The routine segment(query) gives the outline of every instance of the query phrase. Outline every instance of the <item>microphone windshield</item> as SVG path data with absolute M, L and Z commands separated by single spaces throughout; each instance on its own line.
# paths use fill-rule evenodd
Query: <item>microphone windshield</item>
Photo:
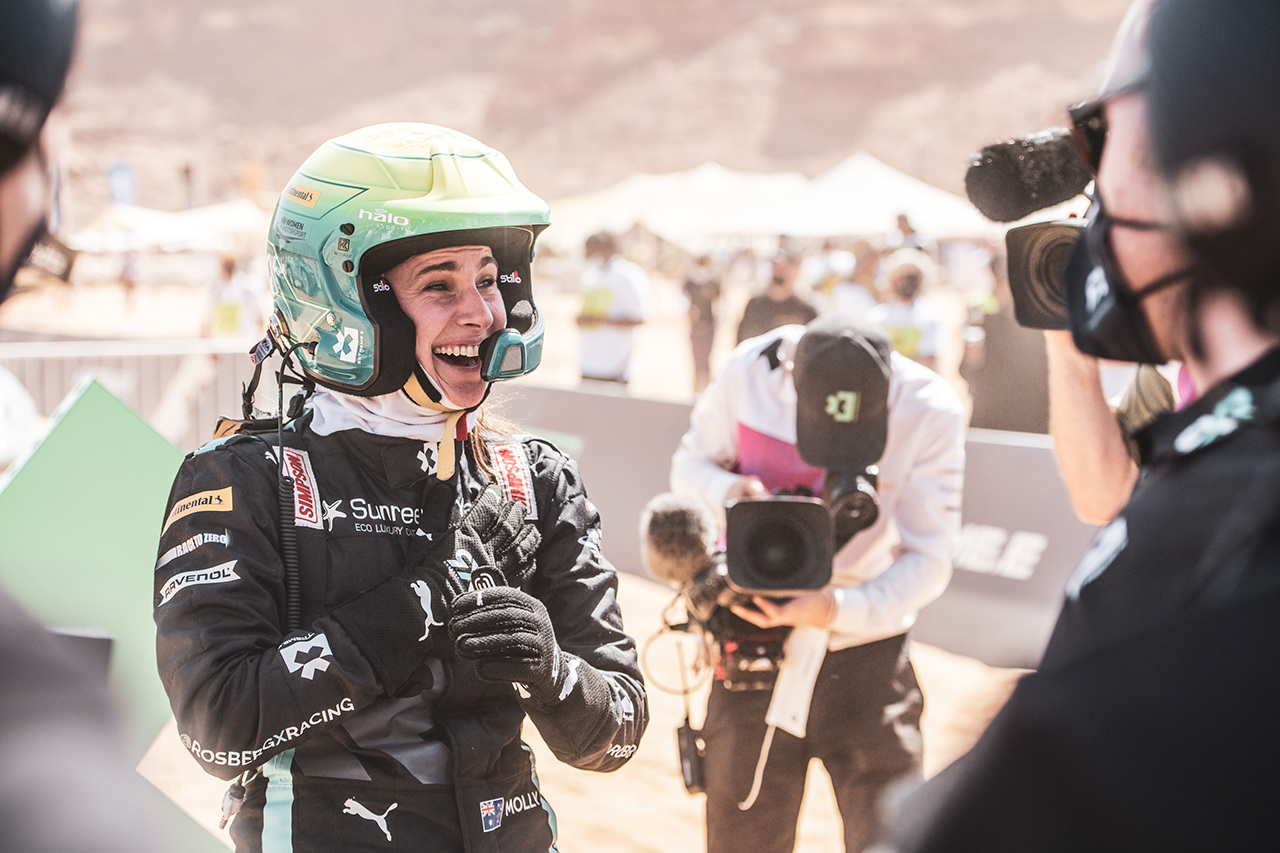
M 1085 190 L 1093 176 L 1077 154 L 1074 141 L 1066 128 L 1059 127 L 986 146 L 973 157 L 965 176 L 966 193 L 972 204 L 985 216 L 995 222 L 1014 222 L 1041 210 L 1066 202 Z
M 691 581 L 711 563 L 718 537 L 716 522 L 710 512 L 695 500 L 686 496 L 668 492 L 654 497 L 644 508 L 641 519 L 641 558 L 646 569 L 656 577 L 678 588 Z

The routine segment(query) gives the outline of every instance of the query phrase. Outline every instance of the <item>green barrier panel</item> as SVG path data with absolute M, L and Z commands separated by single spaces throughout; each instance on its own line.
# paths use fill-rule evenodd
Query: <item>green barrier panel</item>
M 90 376 L 78 384 L 50 417 L 43 439 L 0 476 L 0 581 L 39 618 L 50 626 L 105 633 L 113 639 L 109 683 L 121 709 L 129 755 L 139 760 L 171 715 L 156 669 L 151 611 L 153 568 L 167 494 L 184 454 L 153 430 L 147 422 Z M 157 817 L 159 834 L 173 849 L 201 853 L 225 850 L 225 846 L 191 821 L 156 791 L 153 803 L 139 805 Z M 193 760 L 191 770 L 203 775 Z

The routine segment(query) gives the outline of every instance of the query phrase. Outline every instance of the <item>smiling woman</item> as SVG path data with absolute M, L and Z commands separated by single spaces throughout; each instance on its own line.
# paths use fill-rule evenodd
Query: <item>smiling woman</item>
M 615 571 L 600 552 L 600 522 L 573 460 L 542 439 L 498 431 L 481 416 L 492 382 L 528 373 L 539 364 L 543 326 L 532 293 L 530 266 L 535 238 L 549 224 L 547 206 L 520 183 L 503 155 L 464 135 L 428 124 L 391 124 L 367 128 L 326 143 L 304 163 L 281 194 L 268 241 L 275 309 L 269 345 L 301 366 L 303 390 L 285 423 L 220 439 L 187 458 L 175 479 L 157 567 L 155 604 L 159 666 L 183 742 L 209 773 L 231 780 L 236 850 L 386 849 L 547 851 L 555 846 L 555 821 L 520 733 L 528 716 L 558 759 L 588 770 L 616 770 L 632 755 L 647 723 L 646 699 L 633 640 L 623 630 Z M 224 496 L 216 506 L 191 500 L 209 492 Z
M 437 250 L 412 257 L 388 271 L 385 276 L 402 309 L 416 327 L 416 359 L 445 397 L 464 409 L 477 405 L 484 399 L 489 384 L 481 374 L 480 346 L 493 332 L 506 326 L 506 314 L 497 282 L 498 265 L 489 248 L 484 246 L 462 246 Z

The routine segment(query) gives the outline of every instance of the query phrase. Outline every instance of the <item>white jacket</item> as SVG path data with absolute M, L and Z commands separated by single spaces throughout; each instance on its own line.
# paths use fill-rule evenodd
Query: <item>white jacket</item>
M 879 517 L 873 526 L 855 536 L 836 554 L 831 584 L 838 607 L 830 627 L 829 649 L 843 649 L 903 633 L 915 622 L 919 609 L 940 596 L 951 577 L 951 556 L 960 534 L 966 419 L 959 396 L 941 376 L 895 352 L 892 356 L 887 444 L 879 465 Z M 741 343 L 698 399 L 692 411 L 691 424 L 673 458 L 670 479 L 671 490 L 698 497 L 718 517 L 723 535 L 725 495 L 737 480 L 739 432 L 743 427 L 794 446 L 796 395 L 790 372 L 790 355 L 806 327 L 791 324 Z M 781 365 L 773 367 L 766 351 L 779 338 Z

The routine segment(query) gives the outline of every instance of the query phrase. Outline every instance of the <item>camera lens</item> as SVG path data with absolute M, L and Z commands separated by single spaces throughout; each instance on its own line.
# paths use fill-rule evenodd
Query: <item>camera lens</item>
M 725 561 L 727 585 L 736 593 L 747 595 L 783 596 L 823 587 L 831 579 L 833 534 L 831 512 L 825 502 L 817 498 L 801 496 L 775 496 L 733 502 L 727 508 Z
M 786 579 L 799 566 L 803 564 L 807 556 L 807 545 L 803 533 L 792 524 L 776 521 L 765 521 L 754 530 L 747 543 L 753 570 L 760 577 L 766 579 Z
M 1063 270 L 1080 235 L 1084 220 L 1032 224 L 1009 230 L 1006 234 L 1006 245 L 1008 252 L 1008 278 L 1015 305 L 1015 314 L 1021 326 L 1040 329 L 1067 329 L 1067 310 L 1063 284 Z

